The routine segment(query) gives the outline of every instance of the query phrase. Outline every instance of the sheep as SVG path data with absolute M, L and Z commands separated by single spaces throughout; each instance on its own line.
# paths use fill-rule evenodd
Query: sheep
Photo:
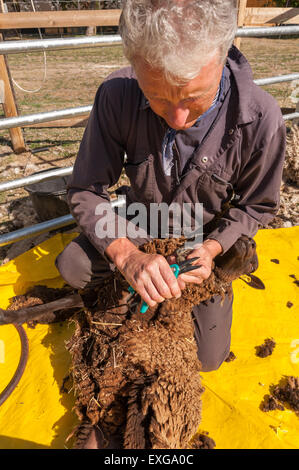
M 211 276 L 200 285 L 187 284 L 180 299 L 169 299 L 142 314 L 138 310 L 132 311 L 126 303 L 129 285 L 117 270 L 102 282 L 97 290 L 81 292 L 85 308 L 75 318 L 76 327 L 74 336 L 65 344 L 72 357 L 71 373 L 76 397 L 75 409 L 80 421 L 69 437 L 75 436 L 74 448 L 82 448 L 95 425 L 103 433 L 105 446 L 111 446 L 111 436 L 118 435 L 122 437 L 120 445 L 125 449 L 179 449 L 190 448 L 192 436 L 196 434 L 201 418 L 201 397 L 204 390 L 200 377 L 201 365 L 198 359 L 191 314 L 193 306 L 217 294 L 223 297 L 232 293 L 231 282 L 244 274 L 249 274 L 258 268 L 255 241 L 242 235 L 226 254 L 216 257 Z M 183 239 L 151 240 L 140 248 L 147 253 L 158 253 L 167 256 L 178 251 L 184 243 Z

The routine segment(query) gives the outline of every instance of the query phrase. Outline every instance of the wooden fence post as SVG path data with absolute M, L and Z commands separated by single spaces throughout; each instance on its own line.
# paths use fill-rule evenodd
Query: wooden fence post
M 12 81 L 10 75 L 8 66 L 6 58 L 4 55 L 0 55 L 0 80 L 2 80 L 3 93 L 2 102 L 5 118 L 13 117 L 17 117 L 18 115 L 17 107 L 15 99 Z M 22 129 L 19 127 L 9 129 L 12 145 L 13 149 L 15 153 L 21 153 L 26 151 L 26 147 L 24 141 Z M 4 8 L 3 1 L 1 0 L 0 5 L 0 11 L 4 13 Z M 4 40 L 2 34 L 0 34 L 0 40 Z
M 246 9 L 247 4 L 247 0 L 238 0 L 238 27 L 243 27 L 245 21 Z M 240 48 L 241 40 L 241 38 L 237 37 L 239 38 L 235 38 L 234 45 L 238 48 Z
M 18 115 L 12 84 L 7 63 L 5 56 L 0 55 L 0 79 L 3 83 L 4 93 L 3 92 L 4 97 L 2 105 L 3 106 L 4 114 L 6 118 L 13 117 L 17 117 Z M 26 149 L 22 131 L 20 127 L 9 129 L 13 149 L 15 153 L 21 153 L 26 151 Z

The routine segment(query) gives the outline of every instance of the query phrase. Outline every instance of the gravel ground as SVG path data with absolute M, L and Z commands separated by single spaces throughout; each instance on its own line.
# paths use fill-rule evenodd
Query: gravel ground
M 286 155 L 280 197 L 280 208 L 278 214 L 271 223 L 263 228 L 271 228 L 290 227 L 295 225 L 299 225 L 299 129 L 298 125 L 293 125 L 287 135 L 287 142 Z

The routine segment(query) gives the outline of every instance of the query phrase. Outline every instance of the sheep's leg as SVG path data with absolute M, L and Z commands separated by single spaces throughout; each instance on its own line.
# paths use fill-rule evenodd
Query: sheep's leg
M 116 434 L 107 438 L 99 425 L 93 425 L 87 421 L 83 421 L 71 434 L 67 439 L 68 440 L 75 435 L 75 441 L 72 447 L 74 449 L 122 449 L 122 438 L 121 434 L 118 435 Z

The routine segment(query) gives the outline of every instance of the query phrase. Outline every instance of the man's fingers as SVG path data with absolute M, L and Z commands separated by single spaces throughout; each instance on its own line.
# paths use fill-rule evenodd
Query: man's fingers
M 177 279 L 174 274 L 173 270 L 170 267 L 168 263 L 165 263 L 164 265 L 160 267 L 160 272 L 163 277 L 166 284 L 169 288 L 170 292 L 170 296 L 169 298 L 175 297 L 177 298 L 181 296 L 181 290 Z
M 150 306 L 153 307 L 157 304 L 155 303 L 160 303 L 164 301 L 165 299 L 164 297 L 160 295 L 154 284 L 149 279 L 144 286 L 143 294 L 144 295 L 140 294 L 145 302 Z
M 203 266 L 201 266 L 201 267 L 197 269 L 180 275 L 179 278 L 183 281 L 187 283 L 191 283 L 200 284 L 206 279 L 208 278 L 211 272 L 207 267 Z
M 181 289 L 185 289 L 185 284 L 183 280 L 179 282 L 175 276 L 173 271 L 166 259 L 160 255 L 143 255 L 140 260 L 140 263 L 136 263 L 136 268 L 130 264 L 129 269 L 130 273 L 128 281 L 132 286 L 149 306 L 154 307 L 157 303 L 161 303 L 166 299 L 177 298 L 181 296 Z
M 163 297 L 163 300 L 172 298 L 173 297 L 170 286 L 165 277 L 164 271 L 166 270 L 170 272 L 170 277 L 172 274 L 171 270 L 168 264 L 165 259 L 161 256 L 156 264 L 150 265 L 147 270 L 147 271 L 150 276 L 152 284 L 154 285 L 159 295 Z
M 203 278 L 199 276 L 194 276 L 186 274 L 183 274 L 180 276 L 182 280 L 186 283 L 201 284 L 203 282 Z
M 185 289 L 186 285 L 184 281 L 184 280 L 181 279 L 181 276 L 179 276 L 177 280 L 180 288 L 181 290 L 181 291 Z
M 157 290 L 161 296 L 163 296 L 164 299 L 169 299 L 173 297 L 171 289 L 169 285 L 165 280 L 163 276 L 163 273 L 160 268 L 159 271 L 159 275 L 157 276 L 153 279 L 152 280 Z

